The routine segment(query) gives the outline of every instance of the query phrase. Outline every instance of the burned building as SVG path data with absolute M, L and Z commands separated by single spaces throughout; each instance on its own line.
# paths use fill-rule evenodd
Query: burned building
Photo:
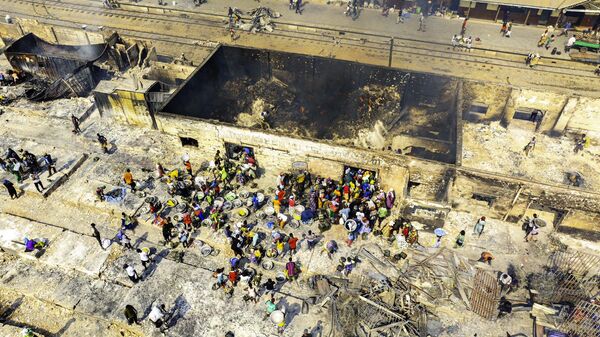
M 33 77 L 35 81 L 40 82 L 28 92 L 28 98 L 32 100 L 46 100 L 67 97 L 74 97 L 87 95 L 101 79 L 106 78 L 108 69 L 118 69 L 122 63 L 112 47 L 118 36 L 113 36 L 107 43 L 99 44 L 74 46 L 50 44 L 30 32 L 14 42 L 6 48 L 4 52 L 13 69 L 19 73 Z
M 576 97 L 561 93 L 550 93 L 532 88 L 521 88 L 324 58 L 272 51 L 220 46 L 212 51 L 205 59 L 169 97 L 162 107 L 150 109 L 128 109 L 104 103 L 106 115 L 140 126 L 157 129 L 180 137 L 183 146 L 200 146 L 203 152 L 223 151 L 230 145 L 242 145 L 251 149 L 268 171 L 285 172 L 295 165 L 300 165 L 319 175 L 338 178 L 348 166 L 375 171 L 385 188 L 394 188 L 403 198 L 405 215 L 431 225 L 443 225 L 445 216 L 450 209 L 465 210 L 515 222 L 536 211 L 561 230 L 577 233 L 598 233 L 600 196 L 596 191 L 595 171 L 593 163 L 577 162 L 586 178 L 586 184 L 578 187 L 569 184 L 564 170 L 539 172 L 534 159 L 526 160 L 522 154 L 523 138 L 536 135 L 551 140 L 554 135 L 575 134 L 584 128 L 594 133 L 597 124 L 582 124 L 581 116 L 599 116 L 600 99 L 592 97 Z M 473 160 L 473 151 L 488 153 L 489 157 Z M 561 151 L 569 151 L 568 144 L 564 144 Z

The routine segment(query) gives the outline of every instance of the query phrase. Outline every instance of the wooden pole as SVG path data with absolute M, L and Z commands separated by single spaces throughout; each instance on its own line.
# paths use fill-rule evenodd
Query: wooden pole
M 497 21 L 499 15 L 500 9 L 501 8 L 499 4 L 497 10 L 494 20 L 494 22 L 498 22 Z
M 525 20 L 524 24 L 527 25 L 528 20 L 530 16 L 531 10 L 532 9 L 528 9 L 528 10 Z

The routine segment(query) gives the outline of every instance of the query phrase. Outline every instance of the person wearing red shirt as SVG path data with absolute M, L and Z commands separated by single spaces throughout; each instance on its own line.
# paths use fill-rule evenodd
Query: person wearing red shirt
M 298 238 L 294 237 L 293 233 L 292 235 L 291 233 L 290 236 L 288 240 L 288 244 L 291 256 L 292 255 L 296 252 Z

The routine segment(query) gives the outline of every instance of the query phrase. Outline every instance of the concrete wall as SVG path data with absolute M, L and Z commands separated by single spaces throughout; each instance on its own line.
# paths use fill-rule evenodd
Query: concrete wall
M 292 163 L 299 161 L 305 161 L 312 173 L 333 178 L 339 179 L 342 175 L 344 165 L 376 170 L 381 180 L 382 185 L 387 189 L 392 188 L 400 194 L 404 190 L 408 180 L 407 158 L 399 156 L 396 158 L 376 152 L 339 146 L 322 142 L 318 143 L 310 140 L 290 138 L 269 132 L 264 132 L 221 124 L 214 124 L 196 119 L 179 117 L 174 115 L 164 114 L 156 114 L 156 119 L 159 130 L 177 136 L 197 139 L 204 152 L 214 153 L 217 149 L 223 152 L 225 142 L 240 144 L 253 147 L 259 166 L 273 172 L 284 172 L 292 170 Z
M 507 86 L 503 86 L 471 81 L 464 81 L 463 88 L 463 103 L 462 107 L 463 115 L 463 119 L 471 121 L 486 121 L 501 120 L 507 100 L 511 92 L 511 88 Z M 484 114 L 469 112 L 473 104 L 478 105 L 484 105 L 488 107 L 487 112 Z

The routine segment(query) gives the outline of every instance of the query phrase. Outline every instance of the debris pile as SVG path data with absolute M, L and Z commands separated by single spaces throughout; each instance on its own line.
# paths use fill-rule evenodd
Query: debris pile
M 266 31 L 271 33 L 274 29 L 275 25 L 271 19 L 278 18 L 282 15 L 280 13 L 273 11 L 267 7 L 258 7 L 247 12 L 251 17 L 250 22 L 243 23 L 239 25 L 239 28 L 245 31 L 249 31 L 253 33 Z

